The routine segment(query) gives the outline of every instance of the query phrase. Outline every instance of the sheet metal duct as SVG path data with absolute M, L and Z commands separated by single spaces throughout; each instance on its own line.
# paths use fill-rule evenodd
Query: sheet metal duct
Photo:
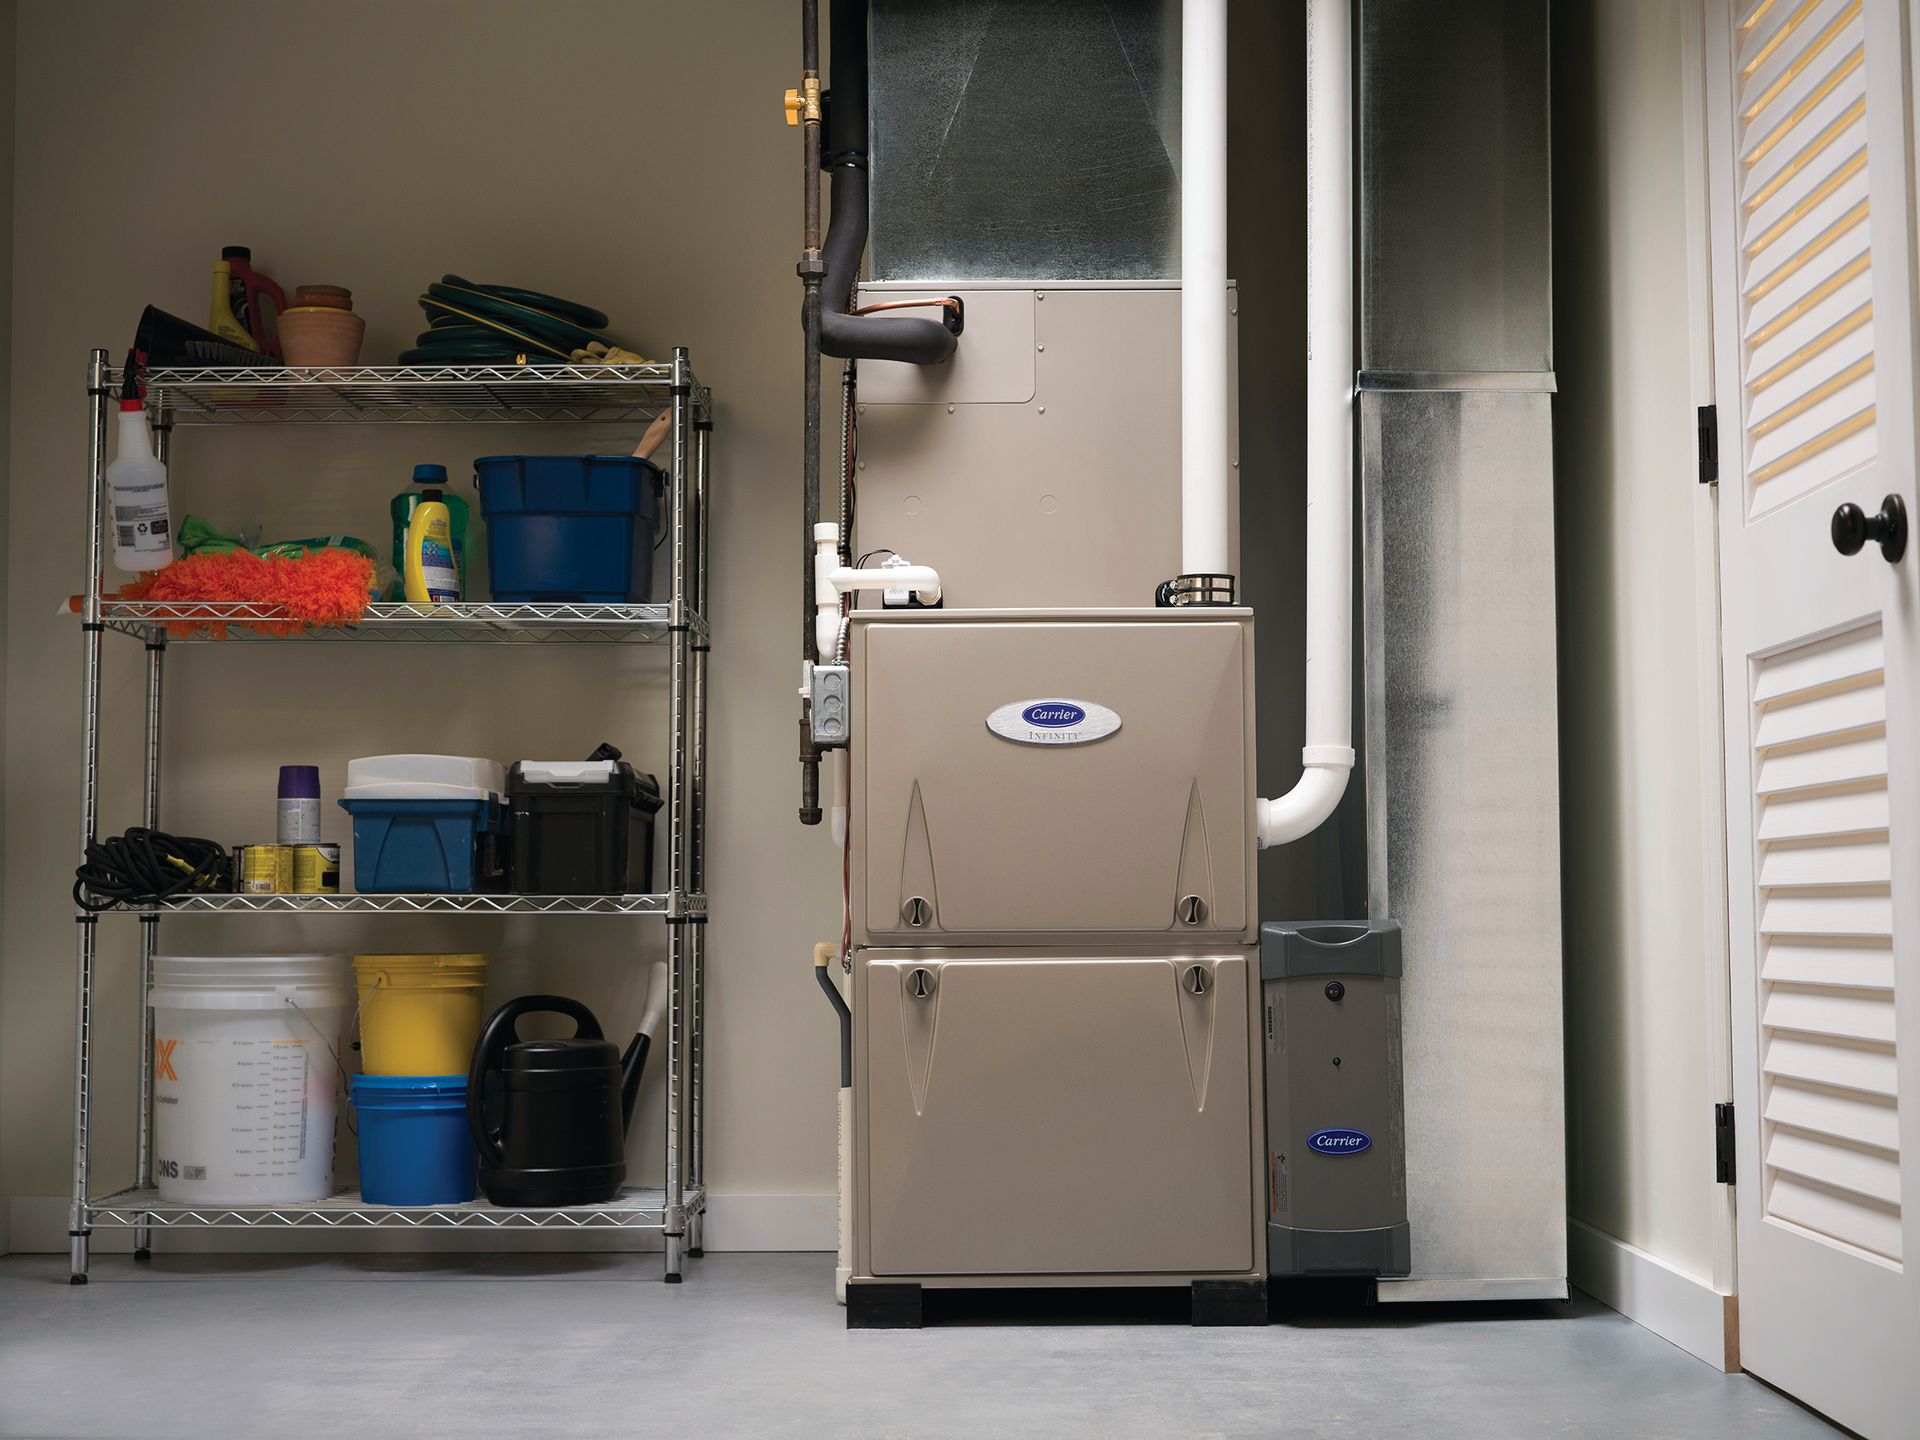
M 1414 1275 L 1379 1285 L 1382 1301 L 1554 1297 L 1566 1295 L 1559 814 L 1550 393 L 1553 389 L 1549 258 L 1548 8 L 1544 0 L 1360 0 L 1360 432 L 1369 913 L 1403 924 L 1407 1170 Z
M 1179 276 L 1180 0 L 873 0 L 871 24 L 872 186 L 871 263 L 874 280 L 1159 279 Z

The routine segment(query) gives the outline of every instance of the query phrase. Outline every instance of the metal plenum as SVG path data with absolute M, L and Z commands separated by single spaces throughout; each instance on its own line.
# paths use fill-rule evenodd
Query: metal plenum
M 873 280 L 1043 279 L 1158 279 L 1179 275 L 1180 0 L 873 0 L 871 12 L 871 254 Z

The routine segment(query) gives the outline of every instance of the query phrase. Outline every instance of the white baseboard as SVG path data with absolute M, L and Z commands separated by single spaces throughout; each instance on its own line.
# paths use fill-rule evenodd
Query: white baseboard
M 1737 1322 L 1732 1296 L 1721 1294 L 1709 1283 L 1584 1222 L 1570 1217 L 1568 1229 L 1570 1279 L 1574 1284 L 1613 1309 L 1717 1369 L 1731 1373 L 1738 1370 Z
M 662 1243 L 658 1230 L 537 1232 L 375 1230 L 319 1232 L 258 1227 L 250 1230 L 163 1230 L 156 1235 L 156 1247 L 175 1253 L 456 1253 L 521 1251 L 658 1251 Z M 709 1197 L 702 1245 L 708 1251 L 833 1251 L 836 1247 L 836 1199 L 832 1194 L 715 1194 Z M 65 1253 L 68 1248 L 68 1201 L 62 1197 L 28 1196 L 0 1201 L 0 1254 L 10 1245 L 14 1253 Z M 92 1248 L 98 1254 L 128 1254 L 133 1250 L 131 1228 L 99 1226 L 92 1235 Z
M 835 1251 L 837 1247 L 837 1196 L 830 1194 L 715 1194 L 709 1198 L 702 1245 L 709 1251 Z

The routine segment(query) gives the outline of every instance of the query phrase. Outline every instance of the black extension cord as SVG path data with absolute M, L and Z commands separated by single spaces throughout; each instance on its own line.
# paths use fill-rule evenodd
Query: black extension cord
M 116 837 L 90 842 L 72 893 L 78 907 L 93 913 L 121 905 L 144 906 L 190 892 L 224 892 L 232 889 L 232 863 L 225 848 L 213 840 L 175 835 L 137 826 Z

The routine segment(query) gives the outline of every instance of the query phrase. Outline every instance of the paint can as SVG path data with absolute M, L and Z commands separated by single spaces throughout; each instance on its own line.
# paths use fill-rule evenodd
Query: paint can
M 243 894 L 264 894 L 287 893 L 293 888 L 293 846 L 273 844 L 258 844 L 238 847 L 236 890 Z
M 291 850 L 291 894 L 338 894 L 340 887 L 340 845 L 336 843 L 316 843 L 283 847 Z

